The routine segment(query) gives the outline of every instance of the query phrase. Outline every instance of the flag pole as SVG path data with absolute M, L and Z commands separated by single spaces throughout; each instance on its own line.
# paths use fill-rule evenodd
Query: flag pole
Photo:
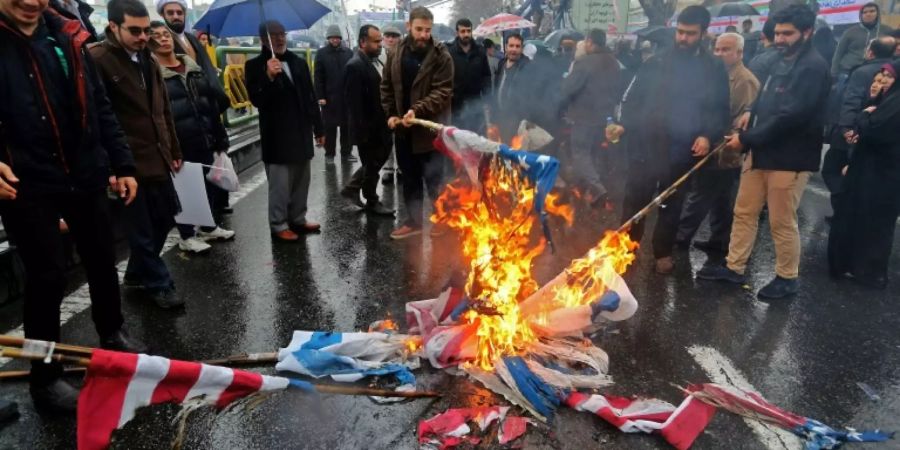
M 425 398 L 442 397 L 441 393 L 430 391 L 398 391 L 357 386 L 348 386 L 310 383 L 318 393 L 342 395 L 369 396 L 404 398 Z M 66 364 L 88 367 L 92 361 L 88 358 L 59 354 L 46 355 L 27 352 L 19 348 L 0 346 L 0 357 L 34 360 L 50 360 Z

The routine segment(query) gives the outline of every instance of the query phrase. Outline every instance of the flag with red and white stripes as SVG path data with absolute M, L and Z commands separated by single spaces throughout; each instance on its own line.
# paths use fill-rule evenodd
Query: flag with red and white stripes
M 142 354 L 121 353 L 97 349 L 93 352 L 83 388 L 79 396 L 77 418 L 77 438 L 79 450 L 97 450 L 107 448 L 113 431 L 123 426 L 134 417 L 137 408 L 153 404 L 170 403 L 181 403 L 187 400 L 202 397 L 204 401 L 221 409 L 238 399 L 257 392 L 286 389 L 289 385 L 312 391 L 312 385 L 301 381 L 192 362 L 174 360 Z
M 579 411 L 592 412 L 625 433 L 659 433 L 669 443 L 679 450 L 687 450 L 712 419 L 716 408 L 688 395 L 678 408 L 665 401 L 654 399 L 633 399 L 595 394 L 591 395 L 573 391 L 566 400 L 567 405 Z

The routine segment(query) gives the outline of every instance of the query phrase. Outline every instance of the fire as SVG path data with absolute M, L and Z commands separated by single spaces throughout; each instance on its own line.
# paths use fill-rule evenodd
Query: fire
M 524 316 L 518 304 L 536 292 L 539 286 L 531 274 L 532 261 L 544 250 L 546 243 L 540 233 L 532 233 L 538 219 L 533 210 L 534 186 L 495 157 L 481 172 L 482 185 L 480 190 L 459 177 L 446 187 L 436 202 L 432 222 L 445 224 L 458 232 L 461 239 L 463 255 L 469 267 L 465 289 L 474 306 L 463 316 L 466 323 L 477 325 L 478 350 L 474 365 L 484 370 L 493 370 L 493 362 L 502 356 L 519 354 L 539 338 L 528 323 L 541 318 Z M 569 282 L 554 291 L 554 302 L 561 307 L 582 305 L 597 299 L 604 291 L 613 274 L 622 273 L 634 259 L 634 245 L 625 234 L 609 232 L 585 257 L 572 262 L 568 269 Z M 546 208 L 549 213 L 562 218 L 571 226 L 574 214 L 572 207 L 560 203 L 556 194 L 547 196 Z
M 523 137 L 520 135 L 516 135 L 511 139 L 510 144 L 510 148 L 518 150 L 522 148 L 523 141 Z

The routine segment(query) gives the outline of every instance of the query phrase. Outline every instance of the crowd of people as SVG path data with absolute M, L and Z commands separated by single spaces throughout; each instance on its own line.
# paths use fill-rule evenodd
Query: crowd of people
M 593 210 L 609 212 L 610 198 L 619 197 L 624 221 L 711 152 L 718 153 L 659 209 L 650 244 L 658 274 L 673 273 L 677 249 L 691 245 L 725 255 L 724 264 L 706 264 L 696 277 L 743 284 L 764 208 L 775 247 L 775 277 L 757 293 L 762 298 L 783 298 L 797 293 L 801 257 L 797 209 L 811 175 L 819 170 L 824 143 L 830 144 L 823 171 L 835 207 L 828 252 L 831 275 L 884 289 L 900 201 L 900 89 L 896 85 L 899 47 L 891 29 L 880 24 L 877 6 L 868 3 L 860 12 L 861 24 L 844 32 L 829 63 L 814 42 L 816 16 L 807 6 L 791 5 L 772 14 L 760 33 L 744 21 L 742 34 L 734 30 L 709 38 L 710 13 L 698 5 L 679 12 L 671 46 L 617 44 L 613 53 L 603 30 L 590 30 L 582 40 L 564 35 L 556 49 L 537 48 L 515 32 L 505 33 L 502 45 L 474 39 L 471 20 L 456 21 L 456 40 L 446 44 L 432 38 L 433 14 L 422 6 L 410 10 L 406 36 L 394 27 L 362 26 L 351 50 L 338 27 L 328 27 L 327 44 L 316 52 L 314 68 L 288 49 L 286 28 L 275 19 L 259 24 L 260 55 L 245 62 L 246 85 L 250 100 L 258 110 L 263 162 L 268 180 L 268 218 L 273 240 L 291 242 L 322 228 L 307 217 L 311 164 L 317 145 L 324 148 L 326 163 L 353 164 L 355 146 L 361 163 L 340 192 L 358 210 L 392 219 L 396 212 L 380 201 L 377 182 L 400 182 L 405 215 L 390 237 L 399 240 L 422 234 L 427 222 L 425 197 L 434 202 L 452 170 L 427 129 L 414 126 L 414 118 L 449 124 L 508 141 L 532 124 L 547 130 L 556 139 L 538 150 L 556 155 L 568 169 L 563 176 Z M 181 208 L 171 179 L 186 161 L 207 166 L 230 145 L 220 116 L 229 104 L 202 41 L 185 30 L 185 0 L 158 0 L 157 11 L 165 21 L 154 21 L 139 0 L 111 0 L 102 42 L 86 17 L 91 13 L 80 0 L 0 0 L 0 161 L 0 215 L 23 260 L 27 276 L 24 319 L 25 337 L 58 342 L 61 303 L 66 285 L 60 218 L 67 224 L 88 276 L 94 322 L 103 348 L 138 352 L 146 349 L 124 330 L 114 248 L 110 195 L 122 205 L 130 251 L 124 286 L 142 290 L 162 309 L 183 306 L 160 252 Z M 61 411 L 74 411 L 78 391 L 60 379 L 61 365 L 35 361 L 30 388 L 36 404 Z M 178 225 L 182 251 L 207 252 L 212 241 L 234 239 L 233 230 Z M 217 224 L 229 210 L 227 192 L 207 183 L 208 200 Z M 693 241 L 704 219 L 710 223 L 709 240 Z M 628 231 L 639 242 L 646 226 L 641 221 Z M 447 232 L 438 225 L 429 228 L 432 238 Z

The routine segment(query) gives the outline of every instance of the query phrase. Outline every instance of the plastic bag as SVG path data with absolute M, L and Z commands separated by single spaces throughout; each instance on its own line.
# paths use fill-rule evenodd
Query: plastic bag
M 213 163 L 206 177 L 208 181 L 228 192 L 235 192 L 239 190 L 239 180 L 230 158 L 226 152 L 219 152 L 215 154 Z

